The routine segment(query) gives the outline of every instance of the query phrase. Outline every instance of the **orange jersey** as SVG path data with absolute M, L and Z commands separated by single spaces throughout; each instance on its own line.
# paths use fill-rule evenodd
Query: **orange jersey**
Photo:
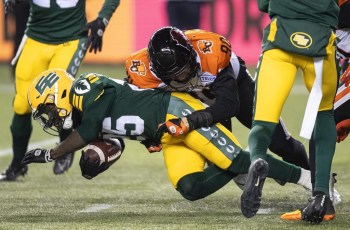
M 189 30 L 184 32 L 197 54 L 197 60 L 200 64 L 201 70 L 199 86 L 201 88 L 210 85 L 215 79 L 218 73 L 224 68 L 229 65 L 231 56 L 231 46 L 228 40 L 219 34 L 202 30 Z M 141 88 L 162 88 L 167 86 L 150 70 L 147 48 L 145 48 L 131 55 L 126 59 L 125 66 L 129 83 L 133 84 Z

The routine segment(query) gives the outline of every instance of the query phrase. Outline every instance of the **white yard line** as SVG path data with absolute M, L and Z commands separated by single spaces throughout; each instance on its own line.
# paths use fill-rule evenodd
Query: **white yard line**
M 59 139 L 57 138 L 52 138 L 54 139 L 49 139 L 37 142 L 36 142 L 29 144 L 28 150 L 29 149 L 42 148 L 47 146 L 51 146 L 59 142 Z M 5 156 L 11 154 L 12 154 L 12 148 L 8 148 L 6 149 L 0 149 L 0 157 Z
M 82 210 L 78 211 L 80 213 L 94 213 L 99 212 L 103 210 L 109 209 L 113 206 L 112 205 L 106 204 L 93 204 Z

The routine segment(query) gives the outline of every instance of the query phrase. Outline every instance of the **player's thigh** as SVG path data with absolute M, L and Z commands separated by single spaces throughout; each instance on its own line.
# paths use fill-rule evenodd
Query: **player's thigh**
M 18 114 L 25 114 L 31 112 L 30 108 L 27 102 L 27 91 L 29 87 L 32 82 L 39 74 L 47 69 L 50 60 L 51 54 L 50 52 L 47 52 L 49 45 L 44 44 L 33 40 L 33 39 L 28 38 L 25 42 L 17 63 L 15 76 L 16 74 L 15 83 L 16 89 L 16 93 L 14 101 L 14 111 Z
M 83 39 L 79 39 L 67 42 L 59 45 L 55 51 L 55 54 L 50 63 L 49 68 L 60 68 L 64 69 L 72 75 L 75 76 L 77 73 L 78 69 L 81 64 L 86 53 L 86 38 L 81 38 Z
M 255 106 L 254 120 L 266 121 L 271 122 L 278 123 L 282 108 L 292 88 L 295 79 L 297 67 L 289 61 L 291 60 L 291 54 L 278 49 L 273 49 L 265 52 L 260 59 L 257 71 Z
M 183 177 L 189 174 L 197 172 L 203 172 L 206 161 L 202 155 L 195 151 L 191 149 L 183 143 L 181 142 L 177 143 L 163 144 L 163 151 L 164 159 L 168 174 L 169 179 L 172 184 L 175 188 L 179 180 Z

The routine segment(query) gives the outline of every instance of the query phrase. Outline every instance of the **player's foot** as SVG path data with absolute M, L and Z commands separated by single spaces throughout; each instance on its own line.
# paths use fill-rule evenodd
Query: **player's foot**
M 330 220 L 334 218 L 335 214 L 335 211 L 332 203 L 328 195 L 323 194 L 319 194 L 309 199 L 309 204 L 302 210 L 301 217 L 304 221 L 314 224 L 318 224 L 323 221 L 325 217 L 326 217 L 326 219 Z M 326 215 L 327 211 L 327 206 L 329 210 L 329 214 L 333 213 L 333 217 L 332 215 Z
M 54 173 L 54 174 L 59 175 L 57 174 L 62 174 L 69 169 L 72 164 L 74 156 L 74 153 L 71 153 L 64 155 L 56 159 L 54 165 L 53 169 Z
M 22 166 L 18 165 L 18 166 L 11 165 L 1 174 L 0 175 L 0 181 L 14 181 L 20 176 L 24 176 L 26 175 L 28 170 L 28 166 L 26 165 Z
M 305 208 L 300 208 L 302 209 L 298 209 L 292 212 L 284 213 L 286 214 L 281 215 L 281 219 L 286 220 L 293 220 L 300 221 L 302 218 L 302 210 Z M 330 200 L 326 199 L 326 212 L 324 217 L 323 218 L 324 221 L 329 221 L 334 219 L 336 214 L 335 215 L 335 210 L 333 205 L 331 201 L 330 203 Z
M 241 196 L 241 210 L 243 215 L 248 218 L 254 217 L 260 207 L 261 197 L 262 193 L 262 189 L 269 169 L 268 163 L 264 160 L 260 158 L 251 163 L 249 169 L 247 179 L 243 192 Z

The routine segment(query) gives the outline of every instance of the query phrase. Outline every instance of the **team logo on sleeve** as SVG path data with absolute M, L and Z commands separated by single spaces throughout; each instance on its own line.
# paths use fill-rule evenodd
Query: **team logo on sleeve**
M 79 95 L 84 94 L 90 91 L 91 87 L 87 79 L 83 79 L 79 81 L 78 81 L 75 85 L 74 89 L 75 93 Z
M 294 46 L 301 49 L 309 48 L 311 46 L 312 42 L 312 38 L 309 34 L 302 32 L 295 32 L 290 36 L 290 40 L 293 45 Z
M 145 76 L 146 75 L 146 71 L 145 64 L 139 60 L 134 60 L 130 61 L 132 62 L 131 66 L 129 68 L 130 72 L 132 72 L 142 76 Z
M 208 53 L 212 53 L 212 49 L 211 47 L 213 46 L 213 42 L 212 41 L 200 40 L 197 43 L 197 44 L 199 51 L 205 54 Z

